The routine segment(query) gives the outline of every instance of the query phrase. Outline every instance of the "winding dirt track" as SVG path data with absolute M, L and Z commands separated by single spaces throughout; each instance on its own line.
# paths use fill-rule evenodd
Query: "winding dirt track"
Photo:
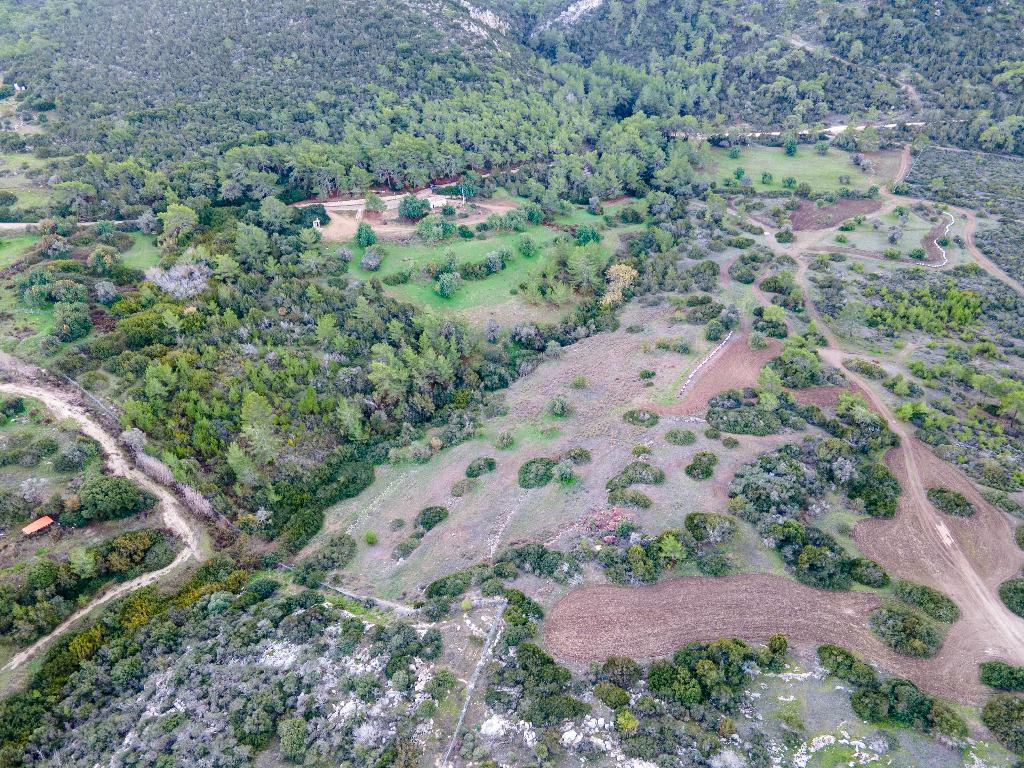
M 201 529 L 186 513 L 182 504 L 171 490 L 155 482 L 134 466 L 124 453 L 116 438 L 109 433 L 69 394 L 53 387 L 36 384 L 0 382 L 0 392 L 34 398 L 40 401 L 59 419 L 70 419 L 76 422 L 81 431 L 99 443 L 111 474 L 129 478 L 157 497 L 164 525 L 182 540 L 184 547 L 171 564 L 118 585 L 98 596 L 87 605 L 76 611 L 48 634 L 12 657 L 0 670 L 4 672 L 16 669 L 44 649 L 55 639 L 96 608 L 140 588 L 154 583 L 177 570 L 191 559 L 202 560 Z M 21 376 L 34 376 L 39 373 L 35 368 L 0 353 L 0 371 Z
M 754 574 L 717 578 L 681 578 L 646 587 L 591 586 L 572 591 L 553 607 L 544 625 L 544 642 L 557 657 L 577 662 L 599 661 L 610 655 L 628 654 L 640 658 L 663 655 L 688 642 L 732 636 L 760 642 L 775 633 L 785 633 L 793 644 L 806 646 L 829 642 L 850 647 L 934 694 L 965 703 L 978 705 L 991 692 L 978 681 L 978 663 L 995 658 L 1024 665 L 1024 620 L 1010 612 L 998 597 L 998 584 L 1019 572 L 1024 561 L 1006 517 L 983 499 L 965 475 L 937 457 L 899 420 L 864 378 L 844 369 L 853 389 L 859 391 L 901 439 L 900 447 L 891 450 L 885 460 L 904 486 L 897 516 L 891 520 L 865 520 L 856 525 L 852 535 L 863 553 L 883 564 L 891 574 L 930 585 L 950 596 L 961 609 L 961 618 L 951 627 L 939 653 L 933 659 L 914 659 L 894 653 L 869 630 L 867 618 L 880 599 L 867 593 L 837 593 L 811 589 L 784 577 Z M 798 260 L 795 278 L 807 295 L 807 309 L 830 344 L 819 352 L 825 362 L 839 368 L 848 355 L 815 309 L 809 293 L 806 258 L 800 256 L 807 243 L 798 241 L 784 250 Z M 978 512 L 970 519 L 951 518 L 936 510 L 927 499 L 927 488 L 942 484 L 966 494 Z M 968 251 L 991 275 L 1024 294 L 1024 289 L 977 251 L 972 237 L 976 221 L 973 212 L 953 209 L 966 218 L 964 237 Z M 724 388 L 732 383 L 718 369 L 725 355 L 713 360 L 702 377 Z M 692 388 L 678 408 L 697 407 Z M 897 178 L 904 177 L 910 165 L 905 152 Z

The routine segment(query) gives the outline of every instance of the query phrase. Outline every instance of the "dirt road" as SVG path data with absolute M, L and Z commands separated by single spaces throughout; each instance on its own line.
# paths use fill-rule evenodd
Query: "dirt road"
M 183 541 L 184 547 L 171 564 L 110 589 L 70 616 L 47 635 L 13 656 L 0 671 L 4 672 L 16 669 L 44 649 L 55 639 L 96 608 L 140 588 L 154 583 L 177 570 L 191 559 L 202 560 L 201 527 L 186 514 L 182 504 L 172 490 L 151 480 L 128 459 L 116 438 L 109 433 L 76 401 L 74 396 L 49 386 L 37 384 L 0 382 L 0 392 L 34 398 L 40 401 L 59 419 L 72 419 L 80 430 L 100 444 L 109 472 L 114 475 L 127 477 L 157 497 L 164 525 Z M 0 371 L 22 376 L 36 376 L 38 369 L 0 353 Z

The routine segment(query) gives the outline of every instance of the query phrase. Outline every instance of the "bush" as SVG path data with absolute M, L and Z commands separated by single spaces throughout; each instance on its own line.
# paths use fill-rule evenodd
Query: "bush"
M 850 499 L 862 498 L 866 513 L 874 517 L 890 518 L 896 515 L 901 487 L 898 480 L 882 463 L 872 463 L 863 469 L 858 479 L 851 484 L 849 494 Z
M 548 484 L 553 478 L 554 469 L 556 462 L 548 458 L 541 457 L 529 460 L 521 466 L 518 472 L 518 480 L 520 487 L 528 489 L 539 488 Z
M 590 451 L 582 447 L 574 447 L 569 449 L 563 454 L 562 459 L 566 460 L 577 466 L 588 464 L 591 462 L 592 458 Z
M 547 404 L 547 410 L 550 415 L 561 418 L 569 416 L 573 413 L 573 408 L 566 397 L 563 395 L 557 395 Z
M 80 504 L 78 509 L 65 511 L 60 516 L 60 522 L 64 525 L 81 526 L 93 521 L 101 521 L 121 519 L 148 509 L 155 504 L 156 498 L 126 478 L 101 475 L 94 475 L 84 481 L 78 493 Z
M 1007 694 L 996 694 L 987 701 L 982 712 L 982 721 L 1006 748 L 1020 755 L 1024 755 L 1024 697 Z
M 450 272 L 446 272 L 439 275 L 434 287 L 435 292 L 442 298 L 451 298 L 459 289 L 462 283 L 462 279 L 458 273 Z
M 644 409 L 632 409 L 623 414 L 623 420 L 628 424 L 639 427 L 648 428 L 655 426 L 659 420 L 658 415 L 652 411 Z
M 378 537 L 375 531 L 371 530 L 367 530 L 364 535 L 364 539 L 365 543 L 369 546 L 375 546 L 378 542 Z
M 1001 661 L 992 661 L 980 663 L 980 681 L 986 685 L 1004 691 L 1024 691 L 1024 667 L 1011 665 Z
M 999 592 L 1001 598 L 1008 608 L 1013 612 L 1019 616 L 1024 617 L 1024 578 L 1016 578 L 1004 582 L 1000 585 Z
M 872 613 L 870 619 L 871 628 L 892 648 L 900 653 L 911 656 L 925 658 L 933 656 L 942 644 L 942 633 L 934 622 L 922 614 L 906 606 L 891 603 L 883 606 Z
M 692 462 L 685 469 L 686 474 L 692 478 L 698 480 L 704 480 L 708 479 L 713 475 L 714 469 L 718 462 L 717 455 L 709 451 L 700 451 L 695 454 Z
M 606 489 L 610 491 L 624 489 L 634 484 L 662 484 L 665 479 L 664 471 L 643 461 L 635 461 L 627 465 L 620 473 L 609 480 L 606 485 Z
M 626 690 L 612 682 L 606 681 L 601 681 L 594 686 L 594 695 L 607 706 L 613 711 L 626 706 L 630 703 L 630 695 Z
M 843 648 L 832 645 L 822 645 L 817 650 L 817 655 L 822 665 L 829 674 L 858 686 L 873 686 L 877 684 L 877 676 L 873 668 L 853 653 Z
M 961 517 L 971 517 L 975 511 L 973 506 L 960 492 L 944 487 L 934 487 L 928 489 L 927 496 L 930 502 L 942 511 L 948 514 Z
M 417 221 L 427 215 L 430 210 L 430 205 L 429 201 L 412 195 L 407 195 L 399 202 L 398 212 L 401 217 L 411 221 Z
M 672 428 L 665 433 L 665 440 L 672 445 L 685 446 L 695 443 L 696 439 L 695 433 L 688 429 Z
M 474 490 L 478 483 L 475 479 L 467 478 L 462 478 L 454 483 L 450 490 L 451 496 L 458 498 L 462 497 Z
M 495 440 L 495 447 L 501 450 L 506 450 L 510 449 L 514 446 L 515 442 L 513 433 L 506 431 L 498 435 Z
M 425 531 L 429 531 L 446 520 L 450 514 L 444 506 L 429 506 L 422 509 L 418 514 L 415 521 L 417 526 Z
M 476 478 L 492 471 L 496 468 L 496 460 L 491 457 L 480 457 L 470 462 L 465 471 L 466 478 Z
M 940 592 L 930 587 L 912 582 L 901 580 L 895 585 L 895 594 L 898 599 L 916 607 L 931 618 L 946 623 L 953 623 L 960 617 L 960 611 L 957 605 L 949 598 Z
M 608 502 L 613 506 L 617 506 L 630 507 L 640 509 L 647 509 L 651 507 L 653 503 L 651 499 L 645 494 L 638 490 L 630 488 L 618 489 L 609 493 Z
M 570 382 L 569 386 L 574 389 L 585 389 L 587 386 L 587 380 L 584 375 L 580 374 L 573 377 Z
M 850 568 L 850 576 L 856 582 L 870 587 L 879 588 L 885 587 L 889 584 L 890 580 L 889 576 L 881 565 L 867 558 L 860 557 L 851 561 Z
M 342 533 L 331 538 L 324 546 L 305 558 L 296 565 L 294 572 L 296 582 L 304 586 L 313 587 L 324 581 L 329 572 L 344 567 L 349 564 L 356 554 L 356 541 L 347 534 Z

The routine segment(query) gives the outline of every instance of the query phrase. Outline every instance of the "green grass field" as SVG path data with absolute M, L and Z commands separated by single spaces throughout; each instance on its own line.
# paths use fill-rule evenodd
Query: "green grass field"
M 739 157 L 735 159 L 728 158 L 728 149 L 712 148 L 714 162 L 711 171 L 705 175 L 704 180 L 722 182 L 727 179 L 734 179 L 734 170 L 741 167 L 753 184 L 753 189 L 760 192 L 784 190 L 782 179 L 792 176 L 798 182 L 808 182 L 814 191 L 837 191 L 843 187 L 863 192 L 880 181 L 855 167 L 850 160 L 851 154 L 831 148 L 826 156 L 818 155 L 812 147 L 801 146 L 794 157 L 787 156 L 782 148 L 748 146 L 741 148 Z M 773 181 L 769 184 L 761 183 L 762 173 L 772 173 Z M 850 182 L 844 185 L 838 180 L 841 175 L 850 176 Z
M 892 211 L 879 217 L 870 217 L 851 232 L 838 232 L 834 237 L 845 235 L 848 246 L 864 250 L 881 253 L 888 248 L 898 248 L 905 258 L 911 250 L 921 247 L 922 238 L 930 231 L 932 225 L 914 213 L 910 213 L 901 235 L 895 244 L 889 242 L 888 237 L 889 229 L 898 225 L 901 220 Z M 876 218 L 882 223 L 877 230 L 869 222 Z
M 349 274 L 364 280 L 384 277 L 406 270 L 412 270 L 410 282 L 388 288 L 395 296 L 419 306 L 445 312 L 459 312 L 479 306 L 503 303 L 513 297 L 511 290 L 550 265 L 550 254 L 543 252 L 528 259 L 517 254 L 517 246 L 522 237 L 528 236 L 542 248 L 552 242 L 558 233 L 542 226 L 534 226 L 521 233 L 504 233 L 481 239 L 457 239 L 436 245 L 417 243 L 384 245 L 386 253 L 381 268 L 373 273 L 358 266 L 364 250 L 353 245 L 353 259 Z M 431 263 L 441 263 L 451 256 L 459 264 L 482 260 L 488 253 L 503 249 L 511 251 L 514 255 L 504 270 L 483 280 L 465 281 L 454 297 L 446 299 L 436 294 L 433 281 L 419 281 L 417 272 Z
M 41 239 L 39 235 L 14 235 L 10 236 L 0 236 L 0 268 L 6 267 L 17 261 L 26 250 Z
M 158 264 L 160 257 L 160 251 L 154 243 L 152 236 L 136 232 L 131 234 L 134 241 L 133 246 L 127 251 L 121 254 L 122 263 L 126 266 L 142 271 Z

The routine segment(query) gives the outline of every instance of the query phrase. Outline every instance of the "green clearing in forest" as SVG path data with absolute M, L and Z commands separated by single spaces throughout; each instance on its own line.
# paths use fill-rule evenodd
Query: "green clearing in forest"
M 741 147 L 739 158 L 731 159 L 726 149 L 712 148 L 711 153 L 714 160 L 709 173 L 705 174 L 705 180 L 716 181 L 721 185 L 725 179 L 734 180 L 734 170 L 742 167 L 745 176 L 753 182 L 753 189 L 759 192 L 784 190 L 783 178 L 794 177 L 798 183 L 807 182 L 815 192 L 837 191 L 844 187 L 854 190 L 866 192 L 871 186 L 879 183 L 878 179 L 863 172 L 852 164 L 850 154 L 840 150 L 830 149 L 826 155 L 818 155 L 812 146 L 800 145 L 795 156 L 787 156 L 782 148 L 751 146 Z M 768 172 L 773 178 L 770 184 L 761 183 L 762 174 Z M 844 184 L 839 181 L 839 176 L 850 176 L 849 183 Z
M 134 241 L 130 249 L 120 255 L 121 261 L 125 266 L 142 271 L 158 264 L 161 253 L 155 244 L 152 236 L 136 232 L 130 234 Z

